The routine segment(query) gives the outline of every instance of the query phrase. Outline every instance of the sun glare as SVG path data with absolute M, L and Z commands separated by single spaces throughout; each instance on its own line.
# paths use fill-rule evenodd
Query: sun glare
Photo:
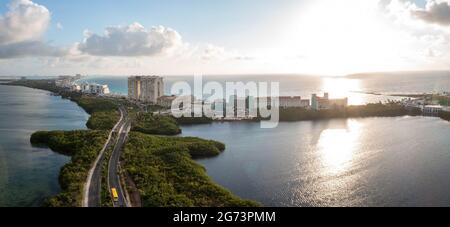
M 346 170 L 351 163 L 353 159 L 354 153 L 357 149 L 358 140 L 360 133 L 360 126 L 358 122 L 354 120 L 347 120 L 347 128 L 343 129 L 328 129 L 322 132 L 318 144 L 318 148 L 322 163 L 327 173 L 333 174 L 337 174 L 342 172 Z
M 303 56 L 303 64 L 297 66 L 312 72 L 318 72 L 329 75 L 342 75 L 355 72 L 393 68 L 397 65 L 398 55 L 397 51 L 399 38 L 384 20 L 378 9 L 378 1 L 370 0 L 366 1 L 354 0 L 347 0 L 344 5 L 342 1 L 332 1 L 318 0 L 302 8 L 296 18 L 292 20 L 293 25 L 290 29 L 288 37 L 296 41 L 289 43 L 294 47 L 290 51 L 294 50 Z

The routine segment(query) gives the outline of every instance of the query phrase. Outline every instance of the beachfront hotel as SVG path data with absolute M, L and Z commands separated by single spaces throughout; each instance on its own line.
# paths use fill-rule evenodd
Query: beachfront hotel
M 104 84 L 89 83 L 85 82 L 80 85 L 79 86 L 80 91 L 85 94 L 98 95 L 109 95 L 110 93 L 110 91 L 108 85 Z M 75 88 L 78 89 L 78 87 Z M 78 86 L 77 84 L 76 86 Z
M 164 95 L 164 85 L 163 78 L 158 76 L 130 76 L 128 79 L 128 97 L 130 100 L 147 103 L 156 104 L 158 103 L 158 99 Z
M 306 99 L 303 99 L 299 96 L 283 96 L 279 97 L 279 107 L 282 108 L 308 108 L 310 105 L 310 100 Z
M 316 110 L 336 109 L 345 108 L 348 104 L 348 98 L 336 99 L 330 99 L 328 93 L 324 93 L 324 96 L 322 97 L 317 96 L 317 94 L 312 94 L 311 105 L 311 109 Z

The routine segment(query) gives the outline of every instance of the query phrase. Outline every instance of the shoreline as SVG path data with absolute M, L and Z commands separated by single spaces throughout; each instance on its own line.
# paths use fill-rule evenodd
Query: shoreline
M 64 133 L 62 138 L 66 138 L 72 137 L 74 133 L 82 133 L 80 138 L 89 138 L 89 133 L 98 133 L 105 132 L 105 128 L 99 130 L 96 125 L 89 125 L 89 121 L 94 118 L 97 111 L 95 111 L 96 106 L 91 109 L 89 105 L 81 101 L 82 99 L 74 99 L 73 94 L 60 91 L 55 87 L 50 85 L 41 87 L 25 83 L 29 81 L 15 81 L 3 85 L 10 86 L 20 86 L 49 92 L 53 95 L 69 100 L 75 103 L 91 116 L 86 124 L 88 130 L 65 131 L 36 132 L 31 136 L 30 141 L 34 144 L 44 144 L 52 150 L 52 151 L 66 155 L 71 156 L 72 160 L 62 168 L 59 174 L 60 185 L 62 189 L 60 193 L 47 199 L 43 206 L 81 206 L 81 198 L 79 198 L 81 191 L 78 191 L 79 186 L 71 187 L 77 190 L 67 191 L 67 181 L 64 176 L 66 167 L 70 169 L 70 165 L 74 164 L 74 159 L 77 155 L 77 151 L 68 152 L 60 147 L 68 146 L 68 143 L 57 144 L 48 143 L 49 138 L 54 138 L 53 133 L 59 134 Z M 197 199 L 193 197 L 194 201 L 203 201 L 198 206 L 244 206 L 257 207 L 262 205 L 257 202 L 240 198 L 221 186 L 212 181 L 212 178 L 208 176 L 205 169 L 195 161 L 196 157 L 210 157 L 219 155 L 224 149 L 224 145 L 219 145 L 221 152 L 215 148 L 209 152 L 208 149 L 212 149 L 211 145 L 201 145 L 204 143 L 210 144 L 212 141 L 189 137 L 185 138 L 186 142 L 182 142 L 183 138 L 153 135 L 144 134 L 134 131 L 133 135 L 141 135 L 149 138 L 163 138 L 179 140 L 180 145 L 187 142 L 187 146 L 195 150 L 190 150 L 190 158 L 193 162 L 194 166 L 184 168 L 194 168 L 197 175 L 192 177 L 198 177 L 201 182 L 207 182 L 204 187 L 211 188 L 211 192 L 206 194 L 204 198 Z M 207 198 L 212 192 L 221 194 L 214 196 L 221 199 L 217 203 L 207 204 L 201 204 L 206 200 L 214 201 L 213 197 Z M 83 181 L 78 180 L 72 183 L 84 185 L 87 172 L 83 170 L 82 177 Z M 97 97 L 90 97 L 87 99 L 96 100 L 106 100 L 108 99 Z M 128 169 L 127 163 L 121 168 Z M 68 200 L 72 201 L 69 204 L 62 202 Z M 127 182 L 134 179 L 127 177 Z M 68 193 L 72 193 L 75 198 L 71 197 Z M 81 150 L 88 150 L 84 146 Z M 97 154 L 90 159 L 97 158 Z M 96 134 L 97 139 L 101 134 Z M 93 164 L 89 161 L 89 167 Z M 194 204 L 188 203 L 190 207 Z M 13 84 L 19 82 L 23 84 Z M 83 155 L 86 155 L 86 151 L 84 151 Z M 131 174 L 127 171 L 127 176 Z M 66 183 L 61 183 L 62 179 Z M 190 173 L 190 170 L 185 171 Z M 132 145 L 126 145 L 127 147 Z M 125 163 L 129 161 L 125 160 Z M 33 83 L 33 81 L 28 82 Z
M 389 117 L 412 116 L 416 116 L 419 114 L 410 114 L 406 112 L 401 108 L 397 108 L 401 105 L 396 104 L 392 104 L 394 108 L 392 109 L 382 109 L 385 107 L 389 107 L 389 105 L 381 104 L 371 104 L 373 105 L 359 106 L 351 106 L 343 111 L 338 111 L 334 110 L 317 112 L 297 109 L 288 109 L 288 111 L 292 111 L 296 114 L 300 113 L 299 118 L 288 120 L 281 120 L 281 122 L 313 121 L 337 119 L 348 119 L 366 117 Z M 95 111 L 82 104 L 79 100 L 75 100 L 69 95 L 63 93 L 55 92 L 51 90 L 21 85 L 13 85 L 16 86 L 22 86 L 34 89 L 42 90 L 50 92 L 55 95 L 74 102 L 83 109 L 86 113 L 90 114 L 90 118 L 86 124 L 88 123 L 91 118 L 95 115 Z M 127 173 L 125 181 L 129 182 L 130 180 L 134 183 L 132 174 Z M 93 100 L 105 100 L 105 98 L 97 97 L 89 97 Z M 446 119 L 442 116 L 438 116 L 442 119 L 450 122 L 450 116 Z M 142 134 L 143 136 L 148 134 L 137 133 L 139 134 L 134 133 L 135 136 Z M 253 120 L 251 121 L 237 121 L 240 122 L 256 122 Z M 219 123 L 224 121 L 214 121 L 211 123 Z M 155 135 L 148 135 L 150 140 Z M 92 127 L 88 127 L 88 131 L 92 131 Z M 380 112 L 379 107 L 384 107 L 380 110 L 385 110 Z M 60 153 L 56 149 L 53 151 Z M 107 127 L 102 129 L 103 130 L 107 130 Z M 147 204 L 144 200 L 143 205 Z M 220 155 L 219 151 L 216 155 Z M 128 151 L 128 158 L 130 155 Z M 195 159 L 192 160 L 197 163 Z M 392 110 L 390 112 L 386 110 Z M 131 163 L 134 165 L 137 163 Z M 6 84 L 8 86 L 12 85 Z M 373 107 L 372 109 L 368 107 Z

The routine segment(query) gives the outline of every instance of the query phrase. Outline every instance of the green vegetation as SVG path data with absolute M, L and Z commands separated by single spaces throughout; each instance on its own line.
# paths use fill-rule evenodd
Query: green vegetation
M 109 99 L 98 97 L 86 96 L 82 95 L 78 96 L 73 94 L 70 99 L 75 102 L 87 112 L 91 115 L 86 125 L 89 129 L 98 130 L 107 130 L 112 129 L 119 120 L 120 116 L 117 110 L 118 106 L 116 103 Z
M 81 107 L 88 113 L 91 114 L 95 112 L 107 112 L 116 111 L 118 107 L 118 105 L 111 100 L 109 99 L 99 97 L 91 96 L 76 96 L 71 98 L 71 100 L 75 102 Z
M 92 113 L 86 125 L 89 129 L 98 130 L 108 130 L 112 129 L 119 119 L 118 113 L 114 111 L 109 111 L 111 112 L 96 112 Z
M 183 207 L 187 206 L 210 207 L 251 206 L 261 206 L 257 202 L 240 199 L 225 189 L 214 183 L 211 180 L 207 175 L 205 169 L 194 161 L 191 157 L 209 157 L 218 155 L 225 147 L 222 143 L 204 140 L 197 138 L 166 137 L 146 135 L 138 132 L 132 132 L 126 145 L 125 150 L 122 156 L 124 164 L 123 166 L 136 185 L 140 193 L 143 207 Z
M 167 116 L 154 115 L 151 113 L 137 113 L 132 123 L 132 130 L 148 134 L 163 135 L 176 135 L 181 133 L 181 130 L 174 118 Z
M 449 106 L 450 102 L 450 97 L 446 96 L 438 95 L 433 95 L 432 100 L 437 102 L 438 103 L 443 106 Z
M 450 121 L 450 112 L 442 111 L 439 113 L 439 117 L 445 120 Z
M 420 114 L 420 110 L 408 110 L 399 104 L 393 103 L 384 104 L 379 103 L 375 104 L 369 104 L 361 106 L 350 106 L 342 109 L 330 110 L 322 110 L 318 111 L 301 108 L 294 108 L 280 109 L 280 121 L 292 121 L 315 120 L 337 118 L 347 118 L 370 117 L 391 117 L 409 115 L 416 115 Z
M 58 131 L 47 132 L 41 131 L 37 132 L 32 135 L 30 140 L 33 145 L 45 145 L 54 151 L 62 154 L 72 156 L 71 161 L 62 168 L 60 173 L 59 180 L 62 192 L 46 201 L 46 206 L 57 207 L 74 207 L 81 206 L 83 187 L 87 177 L 88 172 L 92 164 L 97 157 L 109 135 L 106 131 L 99 131 L 89 130 L 87 131 L 72 131 L 68 132 Z
M 60 89 L 59 88 L 55 86 L 54 80 L 18 80 L 16 81 L 10 81 L 12 82 L 5 84 L 8 85 L 17 86 L 21 86 L 38 89 L 45 90 L 56 93 L 59 93 Z

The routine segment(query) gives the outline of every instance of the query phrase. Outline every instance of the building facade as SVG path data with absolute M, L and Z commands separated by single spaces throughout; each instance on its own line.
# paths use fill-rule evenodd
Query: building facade
M 158 99 L 164 95 L 164 83 L 162 77 L 154 76 L 132 76 L 128 78 L 128 98 L 131 100 L 140 102 L 156 104 L 158 103 Z
M 438 115 L 442 110 L 443 112 L 443 107 L 439 105 L 426 105 L 424 106 L 423 107 L 423 113 L 427 115 Z
M 175 96 L 162 96 L 158 98 L 158 105 L 163 107 L 166 108 L 171 108 L 172 106 L 173 101 L 178 97 Z
M 306 99 L 303 99 L 299 96 L 283 96 L 279 97 L 279 107 L 282 108 L 308 108 L 310 104 L 310 100 Z
M 74 77 L 66 75 L 60 75 L 62 76 L 58 76 L 58 77 L 55 81 L 55 86 L 62 88 L 70 88 L 70 87 L 75 80 Z
M 71 84 L 70 90 L 73 92 L 80 92 L 81 90 L 81 86 L 77 84 L 73 84 L 72 86 Z
M 80 91 L 85 94 L 100 95 L 106 95 L 110 94 L 110 91 L 108 85 L 104 85 L 92 83 L 88 83 L 86 82 L 79 85 L 79 87 Z
M 324 96 L 322 97 L 317 96 L 317 94 L 313 94 L 312 96 L 311 103 L 311 109 L 316 110 L 336 109 L 338 109 L 345 108 L 348 104 L 348 98 L 338 99 L 330 99 L 328 93 L 324 93 Z

